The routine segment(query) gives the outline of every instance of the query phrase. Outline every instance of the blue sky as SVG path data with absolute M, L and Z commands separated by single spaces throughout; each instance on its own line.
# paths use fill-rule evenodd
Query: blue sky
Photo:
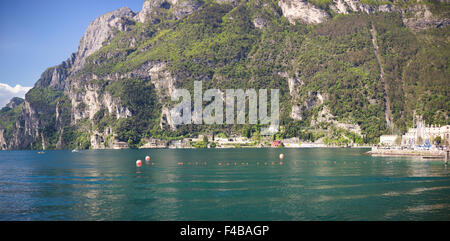
M 18 85 L 31 87 L 38 80 L 41 74 L 46 68 L 57 65 L 69 57 L 71 53 L 76 52 L 80 40 L 90 22 L 100 15 L 117 9 L 121 7 L 126 6 L 136 12 L 141 10 L 144 0 L 25 0 L 14 0 L 12 1 L 2 1 L 0 9 L 0 84 L 6 84 L 13 87 Z M 0 87 L 0 98 L 5 96 Z

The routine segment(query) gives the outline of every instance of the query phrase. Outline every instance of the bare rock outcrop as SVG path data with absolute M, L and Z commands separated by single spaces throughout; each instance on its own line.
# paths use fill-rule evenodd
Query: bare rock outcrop
M 444 17 L 440 17 L 433 14 L 430 10 L 429 6 L 425 5 L 414 5 L 410 7 L 402 10 L 403 22 L 408 28 L 415 30 L 421 30 L 431 28 L 438 28 L 446 26 L 450 24 L 450 19 Z
M 297 20 L 309 24 L 316 24 L 321 23 L 325 21 L 330 17 L 328 13 L 312 4 L 307 2 L 303 0 L 279 0 L 278 5 L 281 9 L 283 13 L 284 17 L 286 17 L 291 24 L 295 24 Z
M 393 3 L 378 5 L 365 4 L 358 0 L 334 0 L 328 6 L 331 11 L 338 14 L 348 14 L 358 12 L 369 14 L 373 14 L 379 12 L 395 12 L 402 15 L 403 23 L 409 28 L 413 30 L 421 30 L 431 28 L 438 28 L 446 26 L 450 24 L 450 20 L 448 17 L 435 15 L 430 10 L 430 6 L 425 4 L 420 4 L 420 0 L 416 4 L 412 4 L 407 7 L 401 7 Z M 328 20 L 330 16 L 328 12 L 304 0 L 280 0 L 278 4 L 284 15 L 292 25 L 298 21 L 309 24 L 318 24 Z M 448 0 L 441 0 L 442 3 L 448 3 Z
M 303 120 L 305 116 L 305 111 L 312 109 L 323 104 L 326 97 L 322 94 L 318 92 L 309 92 L 307 97 L 305 101 L 304 100 L 302 104 L 297 104 L 292 107 L 291 118 L 295 120 Z
M 159 23 L 162 17 L 167 16 L 170 9 L 171 14 L 175 20 L 181 19 L 191 14 L 196 10 L 203 5 L 204 1 L 194 0 L 148 0 L 144 2 L 142 10 L 135 16 L 135 20 L 143 23 L 149 21 L 155 23 Z
M 126 7 L 124 7 L 115 11 L 107 13 L 99 17 L 92 22 L 88 27 L 80 42 L 74 63 L 75 70 L 78 70 L 82 68 L 85 62 L 86 58 L 100 49 L 105 43 L 112 39 L 116 35 L 114 34 L 117 30 L 122 31 L 126 30 L 127 25 L 130 24 L 129 19 L 131 19 L 137 14 Z
M 390 4 L 378 5 L 379 6 L 365 4 L 357 0 L 333 0 L 333 4 L 329 6 L 334 12 L 342 14 L 347 14 L 351 12 L 363 12 L 367 14 L 369 14 L 377 12 L 391 12 L 397 9 L 396 8 L 396 7 Z
M 253 25 L 254 23 L 255 28 L 262 29 L 266 28 L 268 25 L 268 21 L 265 19 L 261 17 L 258 17 L 253 20 Z
M 1 128 L 0 129 L 0 150 L 7 150 L 8 147 L 7 146 L 6 140 L 4 136 L 5 136 L 5 129 Z
M 8 104 L 5 106 L 11 109 L 14 109 L 15 108 L 24 102 L 24 99 L 17 97 L 13 97 L 15 98 L 12 98 Z
M 22 112 L 19 116 L 15 124 L 14 130 L 14 134 L 8 145 L 8 149 L 14 149 L 27 147 L 35 140 L 36 140 L 42 137 L 39 131 L 41 123 L 38 117 L 38 113 L 36 109 L 31 106 L 30 102 L 26 101 L 25 100 Z M 45 144 L 45 139 L 41 141 Z

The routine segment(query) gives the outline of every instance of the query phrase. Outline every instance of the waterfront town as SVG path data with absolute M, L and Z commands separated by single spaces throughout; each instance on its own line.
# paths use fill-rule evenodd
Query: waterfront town
M 448 145 L 448 141 L 450 137 L 450 125 L 443 126 L 431 125 L 425 126 L 421 121 L 416 128 L 410 128 L 407 133 L 401 136 L 397 135 L 384 135 L 380 137 L 380 145 L 387 146 L 402 146 L 412 148 L 416 146 L 427 146 L 431 147 L 433 144 L 438 145 Z
M 447 152 L 450 138 L 450 125 L 441 126 L 439 125 L 426 125 L 425 121 L 419 116 L 414 119 L 414 127 L 410 129 L 402 135 L 381 135 L 379 145 L 373 145 L 371 150 L 367 154 L 378 155 L 403 156 L 417 156 L 433 158 L 445 157 Z M 139 148 L 144 149 L 161 148 L 178 149 L 201 148 L 262 148 L 266 147 L 277 148 L 292 148 L 325 147 L 343 147 L 341 146 L 333 146 L 327 145 L 320 141 L 303 143 L 299 138 L 293 138 L 276 140 L 271 136 L 262 137 L 257 141 L 244 137 L 238 135 L 229 137 L 221 135 L 217 136 L 211 135 L 200 135 L 195 138 L 187 138 L 172 140 L 163 140 L 152 138 L 148 138 L 144 140 L 144 144 Z M 115 142 L 112 149 L 124 149 L 128 148 L 127 142 Z M 371 147 L 369 146 L 361 146 L 353 143 L 344 147 Z
M 403 156 L 420 156 L 423 158 L 443 158 L 448 159 L 449 152 L 448 148 L 450 139 L 450 125 L 446 125 L 442 126 L 438 125 L 426 125 L 425 121 L 420 116 L 415 119 L 415 127 L 410 129 L 403 135 L 381 135 L 379 145 L 373 146 L 369 154 L 376 155 Z

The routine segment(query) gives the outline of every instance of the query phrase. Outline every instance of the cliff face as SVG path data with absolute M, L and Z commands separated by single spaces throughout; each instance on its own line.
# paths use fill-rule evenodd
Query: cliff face
M 61 64 L 46 70 L 22 103 L 10 109 L 21 108 L 13 125 L 0 124 L 0 145 L 2 149 L 83 148 L 109 148 L 115 141 L 124 141 L 136 147 L 144 137 L 170 137 L 208 131 L 208 128 L 192 126 L 175 126 L 169 115 L 171 93 L 178 87 L 191 88 L 193 80 L 203 80 L 210 88 L 282 88 L 282 123 L 291 129 L 323 128 L 327 126 L 367 136 L 370 141 L 388 128 L 383 124 L 384 104 L 379 76 L 380 70 L 372 49 L 371 24 L 380 29 L 381 53 L 386 56 L 410 47 L 409 52 L 399 52 L 405 59 L 391 59 L 387 57 L 381 61 L 395 68 L 386 70 L 387 81 L 402 83 L 404 77 L 395 75 L 408 66 L 412 66 L 421 58 L 433 58 L 421 52 L 422 37 L 415 37 L 414 32 L 426 29 L 443 29 L 443 36 L 448 36 L 448 12 L 436 12 L 432 5 L 419 4 L 403 6 L 394 2 L 390 4 L 365 4 L 356 0 L 334 0 L 326 5 L 316 5 L 315 1 L 293 0 L 253 0 L 249 1 L 227 0 L 216 1 L 188 0 L 153 0 L 144 2 L 142 10 L 136 13 L 125 7 L 101 16 L 90 24 L 81 40 L 77 51 Z M 393 117 L 405 125 L 407 116 L 413 109 L 405 104 L 400 107 L 398 116 L 394 110 Z M 399 50 L 390 47 L 406 36 L 414 40 L 412 47 L 403 42 L 399 42 L 403 49 Z M 445 66 L 429 74 L 438 79 L 445 79 Z M 404 93 L 417 96 L 423 94 L 404 88 Z M 369 121 L 378 123 L 375 131 L 368 125 Z M 448 119 L 448 111 L 443 108 L 444 122 Z M 392 91 L 386 94 L 395 98 L 400 94 Z M 442 48 L 448 45 L 448 38 L 444 37 Z M 305 133 L 293 131 L 292 135 L 302 135 Z M 433 84 L 428 83 L 428 90 L 435 88 Z M 239 127 L 233 127 L 232 131 L 239 133 Z M 353 108 L 361 111 L 348 114 Z M 447 8 L 449 3 L 440 3 Z M 389 36 L 393 32 L 400 35 Z M 429 117 L 434 120 L 442 117 Z
M 296 20 L 299 20 L 308 23 L 314 24 L 321 23 L 327 20 L 330 16 L 326 11 L 322 10 L 314 5 L 305 1 L 299 0 L 281 0 L 277 3 L 283 12 L 283 16 L 287 18 L 291 24 L 295 24 Z
M 0 128 L 0 150 L 7 150 L 8 147 L 6 142 L 5 135 L 5 129 Z
M 84 66 L 87 57 L 96 52 L 101 48 L 109 43 L 110 40 L 113 39 L 116 34 L 122 31 L 126 31 L 128 26 L 134 24 L 130 19 L 137 15 L 128 8 L 124 7 L 114 11 L 103 15 L 94 20 L 88 27 L 79 44 L 78 51 L 70 56 L 68 59 L 58 66 L 47 69 L 42 75 L 34 87 L 42 88 L 49 87 L 58 90 L 64 90 L 69 88 L 74 75 L 80 71 Z
M 431 7 L 427 5 L 414 5 L 400 10 L 403 18 L 403 23 L 409 28 L 415 30 L 422 30 L 432 28 L 439 28 L 444 27 L 450 24 L 450 19 L 446 16 L 441 16 L 431 13 Z
M 46 70 L 36 84 L 32 92 L 38 94 L 48 94 L 46 91 L 42 92 L 37 90 L 50 90 L 54 96 L 49 96 L 48 102 L 54 101 L 54 103 L 44 102 L 43 105 L 35 105 L 41 100 L 37 100 L 34 95 L 32 99 L 29 93 L 23 106 L 23 109 L 13 128 L 14 135 L 9 141 L 8 148 L 12 149 L 43 148 L 51 146 L 54 148 L 62 148 L 61 138 L 64 133 L 64 128 L 68 125 L 74 125 L 79 120 L 85 118 L 92 120 L 93 116 L 102 108 L 107 108 L 109 112 L 117 115 L 117 118 L 125 118 L 131 115 L 126 107 L 122 106 L 119 100 L 107 94 L 103 95 L 100 90 L 90 86 L 85 86 L 86 82 L 96 77 L 79 75 L 84 66 L 87 58 L 104 46 L 120 32 L 127 31 L 127 27 L 135 23 L 131 19 L 137 15 L 129 9 L 124 7 L 115 11 L 102 15 L 91 23 L 88 27 L 80 42 L 77 52 L 71 55 L 68 59 L 58 66 L 52 67 Z M 61 113 L 61 104 L 66 105 L 64 111 L 68 112 L 64 117 Z M 43 132 L 56 132 L 50 136 Z M 85 106 L 85 108 L 76 108 L 81 105 Z M 63 100 L 61 96 L 68 98 Z
M 10 100 L 10 102 L 5 106 L 8 108 L 13 109 L 21 105 L 24 101 L 24 99 L 16 97 L 15 97 Z
M 36 108 L 32 108 L 30 102 L 25 101 L 22 113 L 17 120 L 13 128 L 14 134 L 12 138 L 9 143 L 9 148 L 14 149 L 20 149 L 30 147 L 31 143 L 36 140 L 42 137 L 42 133 L 40 131 L 42 124 L 38 117 Z M 42 138 L 41 143 L 45 147 L 45 138 Z
M 136 20 L 142 23 L 148 22 L 157 23 L 161 22 L 161 19 L 166 17 L 166 16 L 170 15 L 170 18 L 177 20 L 181 19 L 191 14 L 204 4 L 204 1 L 196 0 L 156 0 L 152 1 L 145 1 L 142 9 L 136 17 Z
M 71 71 L 77 71 L 81 69 L 84 65 L 86 58 L 97 51 L 106 44 L 119 32 L 126 31 L 128 26 L 131 24 L 133 24 L 131 20 L 136 14 L 128 8 L 124 7 L 117 10 L 103 15 L 93 21 L 88 27 L 85 33 L 80 42 L 77 53 L 76 53 L 73 66 L 74 70 Z
M 449 24 L 450 19 L 446 16 L 437 16 L 430 11 L 430 5 L 422 4 L 420 0 L 417 5 L 402 6 L 395 1 L 391 2 L 384 2 L 380 1 L 380 4 L 371 5 L 363 3 L 357 0 L 334 0 L 324 8 L 316 6 L 305 0 L 279 0 L 278 4 L 282 10 L 285 17 L 293 24 L 294 24 L 298 21 L 310 24 L 314 24 L 321 23 L 328 20 L 333 14 L 347 14 L 359 12 L 369 14 L 380 13 L 390 13 L 394 12 L 402 15 L 404 24 L 408 27 L 415 30 L 419 30 L 436 27 L 443 27 Z M 444 0 L 441 2 L 448 3 Z
M 396 7 L 390 4 L 386 4 L 374 6 L 362 3 L 357 0 L 334 0 L 328 6 L 331 11 L 326 10 L 316 6 L 310 3 L 305 0 L 280 0 L 278 3 L 283 12 L 283 14 L 293 25 L 297 21 L 305 22 L 310 24 L 314 24 L 321 23 L 329 19 L 331 14 L 348 14 L 354 12 L 360 12 L 368 14 L 379 12 L 387 12 L 400 11 Z

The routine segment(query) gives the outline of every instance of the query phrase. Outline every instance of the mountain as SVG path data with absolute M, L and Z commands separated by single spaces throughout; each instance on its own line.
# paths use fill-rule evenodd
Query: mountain
M 26 96 L 24 102 L 14 108 L 3 109 L 0 113 L 0 143 L 3 149 L 37 149 L 108 148 L 116 141 L 125 141 L 132 147 L 141 146 L 146 138 L 170 139 L 206 133 L 242 134 L 257 137 L 259 126 L 222 125 L 174 125 L 169 113 L 173 104 L 170 97 L 175 88 L 193 89 L 193 81 L 203 80 L 203 89 L 265 89 L 280 88 L 281 130 L 277 137 L 282 138 L 298 137 L 306 141 L 320 141 L 327 144 L 358 143 L 375 143 L 381 134 L 403 132 L 412 125 L 412 116 L 420 113 L 428 124 L 449 124 L 450 94 L 449 43 L 450 5 L 449 1 L 378 0 L 153 0 L 144 2 L 142 9 L 138 14 L 125 7 L 99 17 L 90 24 L 80 42 L 78 50 L 60 65 L 47 69 Z

